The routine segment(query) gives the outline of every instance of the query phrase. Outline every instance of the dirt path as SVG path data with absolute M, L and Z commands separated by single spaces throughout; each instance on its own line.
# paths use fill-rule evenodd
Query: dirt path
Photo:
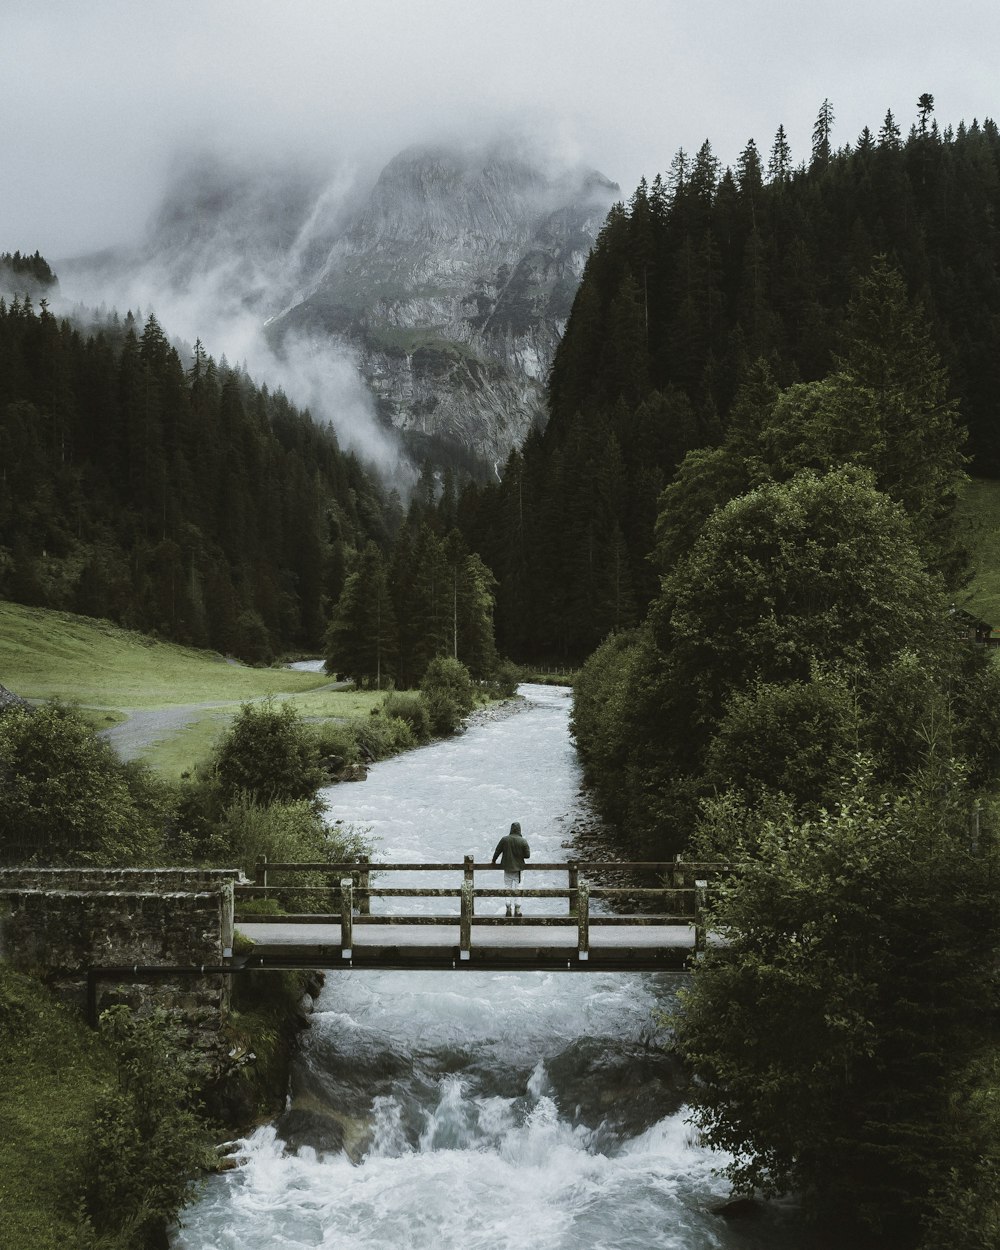
M 201 713 L 214 708 L 233 708 L 233 703 L 216 703 L 208 702 L 158 709 L 119 709 L 129 716 L 126 721 L 99 731 L 99 735 L 109 741 L 121 759 L 126 761 L 138 758 L 145 749 L 180 732 L 198 720 Z
M 202 713 L 215 709 L 227 709 L 230 713 L 244 702 L 262 702 L 273 695 L 260 695 L 247 700 L 203 702 L 156 709 L 117 709 L 129 716 L 126 721 L 99 731 L 100 735 L 110 742 L 121 759 L 126 761 L 138 758 L 145 749 L 178 733 L 199 720 Z M 350 682 L 331 682 L 306 693 L 311 695 L 329 690 L 341 690 L 349 688 Z M 294 700 L 295 693 L 281 697 Z

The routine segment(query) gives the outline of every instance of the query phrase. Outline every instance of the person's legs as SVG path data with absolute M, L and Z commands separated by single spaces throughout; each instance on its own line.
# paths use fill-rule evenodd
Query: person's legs
M 520 874 L 504 872 L 504 889 L 517 889 L 520 882 Z M 508 898 L 505 899 L 506 905 L 506 916 L 512 916 L 512 902 L 516 901 Z M 520 915 L 520 906 L 517 902 L 514 914 Z

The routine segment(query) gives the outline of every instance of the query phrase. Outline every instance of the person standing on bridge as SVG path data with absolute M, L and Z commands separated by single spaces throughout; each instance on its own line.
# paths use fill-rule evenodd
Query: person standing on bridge
M 509 833 L 500 839 L 493 854 L 492 863 L 496 864 L 500 860 L 504 873 L 504 888 L 515 890 L 519 888 L 526 860 L 530 858 L 530 846 L 522 835 L 520 823 L 515 821 L 511 824 Z M 521 904 L 515 898 L 513 915 L 521 916 Z M 506 906 L 506 915 L 511 916 L 512 912 L 511 903 L 508 899 Z

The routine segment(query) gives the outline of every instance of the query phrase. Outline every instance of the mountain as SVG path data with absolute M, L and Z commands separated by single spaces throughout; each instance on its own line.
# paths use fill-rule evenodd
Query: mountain
M 368 184 L 287 165 L 248 168 L 232 161 L 197 156 L 178 166 L 141 247 L 58 264 L 65 287 L 92 302 L 152 304 L 178 332 L 218 344 L 225 324 L 252 319 L 275 354 L 291 363 L 323 356 L 349 361 L 370 390 L 379 420 L 397 431 L 416 457 L 486 469 L 501 463 L 543 413 L 544 384 L 591 246 L 619 187 L 591 169 L 552 172 L 541 159 L 513 143 L 472 149 L 442 146 L 411 148 L 394 157 Z M 286 386 L 288 369 L 275 383 Z
M 544 384 L 593 240 L 619 188 L 601 175 L 586 169 L 552 178 L 527 158 L 499 149 L 470 153 L 440 148 L 411 148 L 393 159 L 381 173 L 365 205 L 333 245 L 310 291 L 268 325 L 272 341 L 291 334 L 333 337 L 350 349 L 376 397 L 382 419 L 405 432 L 411 445 L 435 448 L 442 454 L 465 450 L 491 462 L 502 460 L 542 415 Z

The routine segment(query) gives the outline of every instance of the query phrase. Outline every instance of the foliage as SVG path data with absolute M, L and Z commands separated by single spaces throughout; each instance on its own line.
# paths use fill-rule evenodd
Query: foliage
M 415 743 L 426 742 L 430 736 L 430 715 L 424 698 L 417 692 L 389 692 L 382 703 L 382 713 L 388 718 L 402 720 L 410 727 Z
M 384 715 L 377 710 L 366 719 L 355 721 L 353 727 L 356 740 L 362 754 L 370 760 L 382 759 L 414 747 L 418 741 L 411 723 L 406 719 L 391 715 Z
M 80 612 L 195 646 L 208 646 L 255 663 L 266 662 L 275 649 L 318 647 L 328 604 L 340 595 L 348 553 L 370 539 L 388 540 L 386 505 L 380 488 L 355 458 L 342 453 L 332 432 L 296 410 L 282 394 L 257 387 L 243 372 L 215 364 L 199 342 L 184 362 L 152 315 L 142 327 L 131 316 L 99 318 L 89 330 L 56 319 L 43 304 L 37 313 L 28 298 L 0 301 L 0 455 L 6 470 L 0 510 L 0 594 L 19 602 Z M 28 262 L 44 278 L 43 260 Z
M 944 602 L 936 581 L 924 571 L 903 510 L 874 488 L 866 472 L 846 467 L 821 476 L 806 470 L 785 483 L 768 482 L 711 513 L 691 550 L 676 562 L 651 610 L 646 640 L 628 660 L 615 658 L 614 644 L 596 653 L 576 684 L 574 727 L 583 758 L 608 813 L 628 823 L 659 854 L 678 851 L 688 835 L 698 796 L 721 784 L 745 789 L 779 786 L 802 801 L 826 802 L 834 795 L 844 763 L 858 748 L 874 752 L 885 776 L 902 777 L 922 759 L 927 745 L 917 737 L 933 706 L 945 708 L 947 687 L 974 689 L 977 680 L 959 681 L 961 645 L 947 636 Z M 910 715 L 889 731 L 878 711 L 904 651 L 917 652 L 930 682 L 910 691 Z M 956 750 L 971 742 L 975 727 L 963 721 L 955 699 Z
M 86 1209 L 96 1232 L 127 1234 L 133 1246 L 149 1245 L 186 1202 L 191 1180 L 210 1162 L 211 1152 L 205 1125 L 197 1112 L 193 1072 L 181 1039 L 171 1035 L 170 1026 L 162 1013 L 136 1017 L 123 1005 L 102 1013 L 100 1032 L 113 1053 L 116 1069 L 116 1085 L 99 1097 L 91 1145 L 91 1167 L 86 1189 Z
M 316 741 L 293 706 L 287 702 L 276 703 L 268 699 L 260 703 L 245 703 L 216 747 L 212 764 L 212 774 L 222 803 L 226 804 L 243 795 L 260 804 L 312 799 L 325 778 L 318 764 L 318 749 Z
M 78 1013 L 60 1005 L 41 984 L 0 962 L 0 1147 L 0 1210 L 4 1211 L 1 1239 L 6 1245 L 41 1250 L 57 1250 L 85 1243 L 76 1212 L 77 1200 L 92 1162 L 88 1141 L 97 1099 L 112 1077 L 112 1059 Z
M 900 793 L 886 795 L 862 770 L 835 810 L 804 819 L 789 803 L 735 821 L 731 810 L 720 813 L 731 842 L 722 845 L 712 803 L 707 807 L 700 849 L 744 864 L 713 896 L 708 927 L 725 941 L 706 954 L 676 1016 L 676 1043 L 699 1075 L 693 1090 L 695 1118 L 709 1143 L 734 1155 L 728 1173 L 738 1188 L 773 1193 L 793 1189 L 816 1218 L 835 1217 L 854 1231 L 852 1243 L 912 1245 L 929 1210 L 928 1195 L 942 1177 L 974 1169 L 978 1142 L 967 1132 L 942 1133 L 967 1068 L 988 1046 L 996 1007 L 992 978 L 1000 927 L 997 899 L 998 863 L 992 811 L 977 840 L 969 838 L 969 799 L 960 768 L 941 760 Z
M 594 786 L 604 814 L 611 820 L 621 820 L 626 810 L 626 795 L 619 783 L 629 759 L 631 743 L 630 730 L 631 692 L 648 646 L 648 638 L 636 631 L 613 634 L 592 654 L 577 675 L 574 686 L 571 731 L 576 741 L 586 780 Z
M 459 660 L 440 656 L 429 664 L 421 683 L 421 693 L 427 704 L 432 729 L 436 734 L 447 735 L 454 733 L 463 717 L 471 713 L 476 701 L 475 691 L 469 672 Z
M 163 853 L 163 842 L 170 804 L 169 793 L 142 766 L 121 764 L 109 745 L 99 737 L 77 710 L 52 702 L 36 710 L 13 708 L 0 717 L 0 859 L 8 862 L 145 864 L 157 862 Z
M 993 401 L 997 386 L 1000 285 L 995 217 L 1000 209 L 1000 133 L 992 121 L 899 137 L 896 123 L 797 168 L 781 126 L 766 166 L 751 142 L 731 170 L 721 171 L 708 143 L 693 158 L 680 152 L 669 175 L 642 181 L 629 201 L 612 208 L 592 250 L 550 373 L 548 425 L 508 460 L 500 482 L 466 489 L 456 513 L 464 536 L 498 577 L 497 643 L 518 659 L 581 661 L 608 633 L 638 621 L 658 588 L 648 562 L 660 496 L 687 453 L 701 456 L 685 473 L 712 496 L 708 510 L 760 483 L 727 451 L 714 455 L 740 422 L 740 396 L 763 360 L 797 423 L 819 418 L 833 459 L 794 463 L 799 448 L 777 439 L 788 477 L 803 467 L 831 468 L 841 455 L 872 470 L 877 485 L 903 504 L 914 522 L 918 545 L 953 586 L 961 581 L 962 561 L 951 531 L 950 500 L 963 469 L 964 423 L 969 427 L 968 449 L 980 474 L 993 475 L 1000 464 L 1000 442 Z M 820 150 L 828 151 L 830 125 L 822 123 Z
M 359 686 L 370 684 L 379 690 L 392 683 L 398 643 L 398 635 L 386 564 L 381 553 L 374 543 L 368 542 L 355 570 L 348 577 L 328 628 L 325 641 L 327 671 L 351 679 Z
M 836 802 L 860 745 L 861 731 L 857 696 L 843 680 L 817 674 L 813 680 L 782 683 L 761 683 L 733 694 L 705 753 L 703 779 L 705 791 L 738 789 L 751 801 L 768 792 L 778 792 L 793 799 L 799 806 L 830 807 Z
M 517 694 L 518 687 L 525 679 L 522 668 L 507 659 L 498 663 L 489 676 L 487 684 L 488 691 L 494 696 L 501 699 L 508 699 Z
M 263 857 L 276 862 L 338 862 L 351 858 L 366 849 L 359 838 L 347 835 L 338 828 L 330 829 L 308 800 L 276 801 L 264 805 L 243 794 L 236 798 L 224 809 L 209 846 L 212 861 L 238 867 L 252 880 L 256 862 Z
M 966 1157 L 960 1165 L 936 1180 L 930 1195 L 930 1213 L 919 1250 L 991 1250 L 1000 1243 L 1000 1195 L 997 1190 L 996 1179 L 1000 1166 L 1000 1054 L 995 1045 L 969 1065 L 959 1078 L 948 1109 L 946 1122 L 950 1131 L 961 1135 L 966 1147 Z

